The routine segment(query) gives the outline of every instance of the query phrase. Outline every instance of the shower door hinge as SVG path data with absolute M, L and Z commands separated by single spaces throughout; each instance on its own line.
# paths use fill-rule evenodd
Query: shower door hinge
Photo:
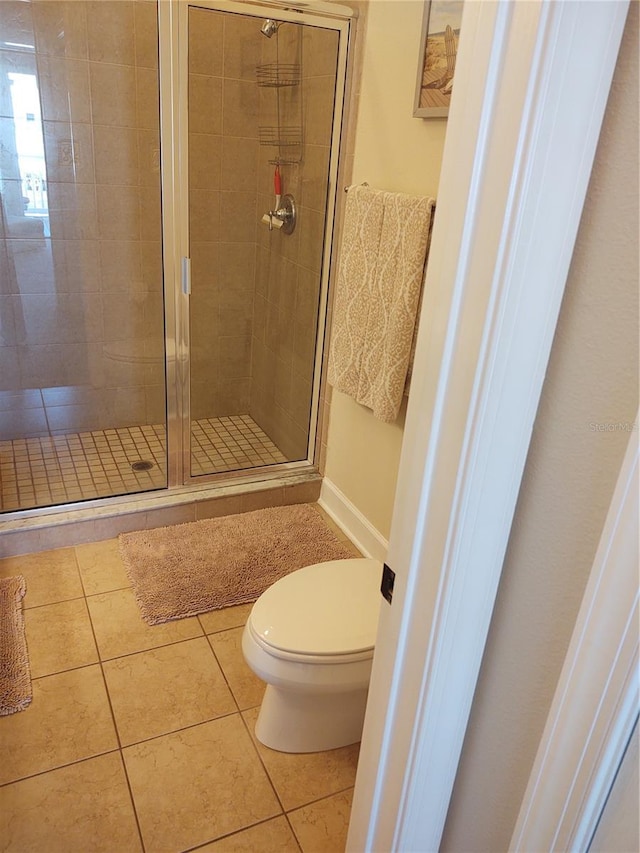
M 191 295 L 191 266 L 189 257 L 182 257 L 182 264 L 181 276 L 182 282 L 182 293 L 186 295 Z

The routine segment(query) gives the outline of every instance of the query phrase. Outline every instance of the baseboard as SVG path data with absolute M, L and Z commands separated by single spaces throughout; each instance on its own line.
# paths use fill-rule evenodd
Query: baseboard
M 385 561 L 388 548 L 388 542 L 382 535 L 335 485 L 325 477 L 322 483 L 320 497 L 318 503 L 349 537 L 364 555 L 381 561 Z

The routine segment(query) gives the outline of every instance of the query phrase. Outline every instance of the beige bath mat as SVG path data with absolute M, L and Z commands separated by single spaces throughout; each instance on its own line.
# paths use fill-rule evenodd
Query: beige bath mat
M 230 606 L 253 601 L 275 581 L 294 570 L 318 562 L 352 557 L 354 552 L 338 539 L 310 504 L 272 508 L 145 531 L 121 534 L 119 538 L 121 552 L 143 619 L 150 624 L 156 624 Z
M 21 576 L 0 579 L 0 715 L 9 715 L 25 709 L 32 701 L 32 689 L 22 607 L 22 602 L 26 589 L 25 579 Z

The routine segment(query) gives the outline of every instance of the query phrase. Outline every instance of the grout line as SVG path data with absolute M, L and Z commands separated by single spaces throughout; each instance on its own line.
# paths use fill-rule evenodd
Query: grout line
M 15 779 L 0 783 L 0 790 L 11 785 L 13 785 L 23 781 L 28 780 L 42 776 L 52 772 L 86 762 L 105 755 L 120 753 L 119 748 L 105 750 L 92 755 L 86 756 L 76 760 L 60 764 L 52 767 L 19 777 Z

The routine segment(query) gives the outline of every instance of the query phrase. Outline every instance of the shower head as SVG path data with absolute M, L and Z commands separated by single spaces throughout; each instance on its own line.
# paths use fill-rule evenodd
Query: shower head
M 266 19 L 263 24 L 261 28 L 261 33 L 267 37 L 267 38 L 271 38 L 277 31 L 281 23 L 271 19 Z

